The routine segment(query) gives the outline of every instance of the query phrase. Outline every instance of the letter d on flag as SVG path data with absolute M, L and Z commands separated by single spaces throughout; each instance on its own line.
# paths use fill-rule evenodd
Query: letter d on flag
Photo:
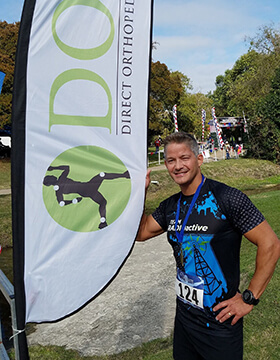
M 16 63 L 12 121 L 13 127 L 12 191 L 15 280 L 17 311 L 22 314 L 18 328 L 23 329 L 26 322 L 40 322 L 57 320 L 74 312 L 99 293 L 115 275 L 131 251 L 143 208 L 146 167 L 146 140 L 148 104 L 148 89 L 151 37 L 152 0 L 25 0 L 19 37 Z

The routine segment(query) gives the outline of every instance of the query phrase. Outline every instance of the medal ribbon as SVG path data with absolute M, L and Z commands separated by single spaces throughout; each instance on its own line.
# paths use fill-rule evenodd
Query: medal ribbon
M 183 222 L 182 228 L 181 229 L 179 233 L 177 230 L 178 222 L 180 213 L 180 209 L 182 193 L 180 195 L 177 206 L 176 218 L 175 225 L 176 236 L 179 243 L 182 244 L 183 241 L 184 229 L 186 225 L 194 205 L 198 197 L 203 184 L 205 179 L 205 178 L 202 174 L 202 180 L 195 193 L 193 197 L 187 213 Z

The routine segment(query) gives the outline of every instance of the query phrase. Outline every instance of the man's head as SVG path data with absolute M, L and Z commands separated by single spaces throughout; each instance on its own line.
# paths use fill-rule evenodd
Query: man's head
M 191 135 L 187 133 L 183 132 L 176 132 L 166 137 L 164 141 L 164 153 L 166 157 L 166 150 L 167 146 L 171 143 L 176 143 L 178 144 L 183 143 L 190 148 L 193 153 L 197 156 L 199 155 L 199 148 L 196 139 Z
M 188 195 L 193 194 L 200 183 L 202 178 L 200 168 L 203 162 L 203 157 L 201 153 L 200 155 L 198 145 L 194 137 L 188 134 L 180 132 L 177 132 L 167 137 L 164 142 L 165 164 L 169 173 L 172 178 L 180 187 L 183 194 Z

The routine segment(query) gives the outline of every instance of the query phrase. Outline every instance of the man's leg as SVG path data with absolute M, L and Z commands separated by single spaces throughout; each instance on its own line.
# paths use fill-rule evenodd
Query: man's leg
M 243 360 L 243 331 L 241 327 L 239 332 L 234 332 L 233 336 L 229 336 L 225 337 L 209 335 L 210 336 L 201 336 L 197 338 L 198 341 L 201 345 L 201 354 L 205 360 Z
M 242 360 L 243 356 L 243 327 L 241 326 L 233 331 L 232 336 L 220 336 L 209 334 L 191 329 L 183 325 L 181 321 L 176 318 L 175 317 L 175 322 L 173 346 L 173 355 L 175 360 Z
M 188 331 L 186 330 L 180 321 L 179 321 L 176 316 L 175 321 L 174 331 L 173 344 L 173 356 L 174 360 L 203 360 L 203 358 L 199 355 L 191 341 Z

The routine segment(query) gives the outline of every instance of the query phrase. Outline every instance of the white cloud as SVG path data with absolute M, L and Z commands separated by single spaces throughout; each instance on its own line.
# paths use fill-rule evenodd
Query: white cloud
M 157 45 L 157 51 L 163 49 L 164 52 L 176 51 L 179 52 L 184 52 L 187 50 L 203 48 L 212 48 L 215 44 L 216 46 L 216 42 L 213 38 L 200 36 L 201 35 L 196 35 L 192 36 L 170 36 L 162 37 L 164 36 L 159 36 L 155 38 L 159 45 Z
M 221 63 L 217 64 L 201 64 L 193 65 L 189 68 L 187 64 L 185 70 L 182 66 L 182 72 L 188 74 L 188 78 L 190 76 L 193 87 L 192 93 L 200 92 L 205 94 L 209 91 L 213 91 L 215 88 L 215 81 L 217 76 L 224 73 L 225 69 L 231 68 L 233 64 L 231 63 Z

